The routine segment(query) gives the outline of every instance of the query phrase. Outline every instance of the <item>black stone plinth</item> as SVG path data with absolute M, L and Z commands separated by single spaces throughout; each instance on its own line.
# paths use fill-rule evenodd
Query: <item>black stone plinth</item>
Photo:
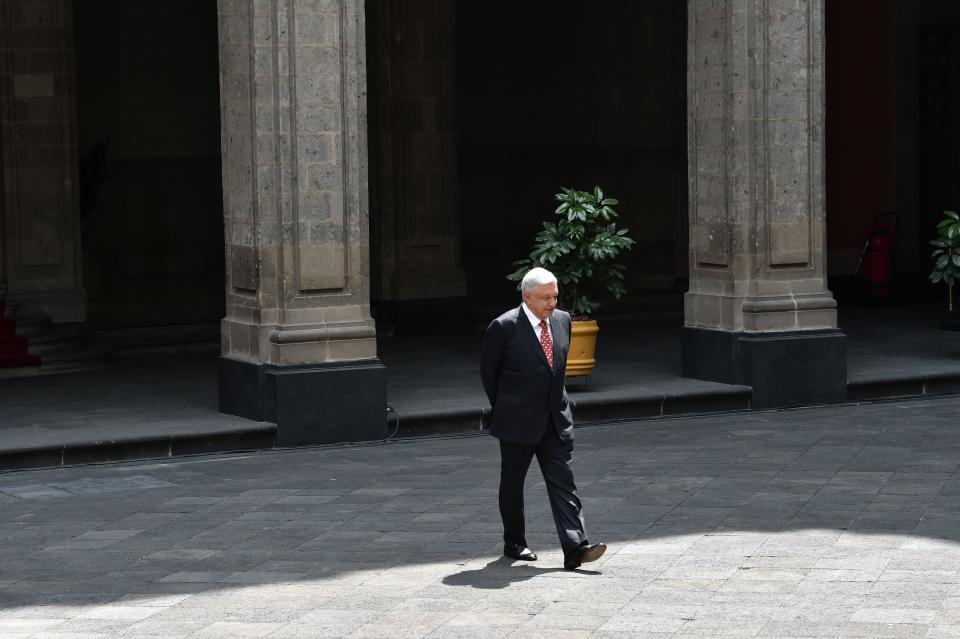
M 682 336 L 682 375 L 686 377 L 749 386 L 753 389 L 751 403 L 752 408 L 773 408 L 804 405 L 846 402 L 847 375 L 846 366 L 846 336 L 838 329 L 767 333 L 749 333 L 685 327 Z
M 277 444 L 283 446 L 376 440 L 386 437 L 386 389 L 385 368 L 377 359 L 346 363 L 288 366 L 265 365 L 219 357 L 219 392 L 221 412 L 259 421 L 271 422 L 277 424 Z

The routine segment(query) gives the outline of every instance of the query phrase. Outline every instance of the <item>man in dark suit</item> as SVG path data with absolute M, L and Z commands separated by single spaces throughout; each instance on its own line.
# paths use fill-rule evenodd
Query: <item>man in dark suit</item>
M 565 386 L 565 369 L 571 333 L 570 314 L 556 308 L 558 289 L 556 277 L 545 269 L 537 267 L 528 272 L 521 282 L 523 304 L 492 321 L 485 333 L 481 353 L 481 378 L 492 409 L 490 417 L 490 433 L 500 440 L 501 464 L 499 504 L 504 530 L 504 554 L 512 559 L 533 561 L 538 558 L 528 547 L 525 537 L 523 494 L 524 482 L 532 457 L 536 455 L 546 484 L 551 507 L 564 555 L 564 567 L 571 570 L 598 558 L 607 550 L 603 543 L 591 544 L 587 540 L 581 506 L 570 465 L 573 447 L 573 421 Z

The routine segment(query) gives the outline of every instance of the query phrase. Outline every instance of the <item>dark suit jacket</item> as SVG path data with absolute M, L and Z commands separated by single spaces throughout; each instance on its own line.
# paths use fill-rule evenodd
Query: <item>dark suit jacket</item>
M 522 308 L 518 307 L 505 313 L 490 323 L 484 336 L 481 352 L 481 375 L 485 391 L 492 407 L 489 423 L 492 435 L 505 441 L 533 445 L 539 442 L 551 417 L 560 439 L 567 442 L 573 439 L 573 419 L 565 387 L 565 370 L 571 334 L 571 319 L 569 314 L 557 309 L 549 320 L 553 341 L 554 367 L 551 371 L 536 333 Z

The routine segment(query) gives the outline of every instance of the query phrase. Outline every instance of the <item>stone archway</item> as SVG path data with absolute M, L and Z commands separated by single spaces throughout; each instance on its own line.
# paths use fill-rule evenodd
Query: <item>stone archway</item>
M 71 0 L 11 1 L 0 6 L 0 153 L 3 181 L 2 224 L 3 264 L 0 288 L 6 287 L 7 301 L 17 305 L 19 314 L 42 315 L 57 323 L 84 321 L 86 313 L 86 299 L 80 276 L 80 229 L 77 192 L 76 91 L 73 64 L 73 17 Z

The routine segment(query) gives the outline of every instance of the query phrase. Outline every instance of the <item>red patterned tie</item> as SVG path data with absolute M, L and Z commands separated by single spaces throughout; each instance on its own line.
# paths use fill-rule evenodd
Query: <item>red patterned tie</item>
M 549 364 L 552 370 L 554 365 L 553 356 L 553 348 L 551 336 L 547 325 L 547 321 L 544 319 L 540 321 L 541 334 L 540 332 L 540 342 Z

